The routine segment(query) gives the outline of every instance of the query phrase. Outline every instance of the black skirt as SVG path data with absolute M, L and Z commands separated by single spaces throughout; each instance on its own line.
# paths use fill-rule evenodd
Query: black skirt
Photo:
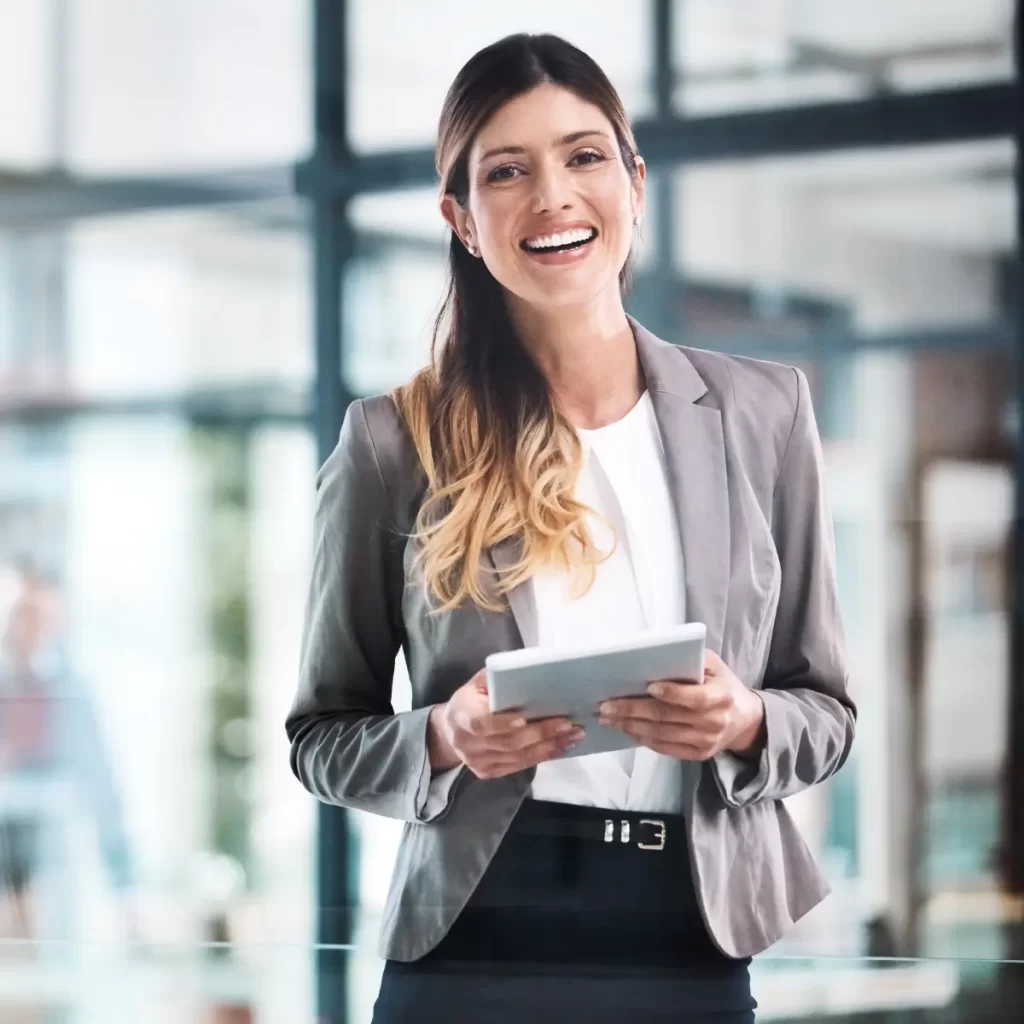
M 750 990 L 749 959 L 728 958 L 712 944 L 696 902 L 683 817 L 622 812 L 526 799 L 473 895 L 440 944 L 417 962 L 386 961 L 372 1024 L 486 1024 L 562 1022 L 573 1019 L 590 1024 L 633 1021 L 696 1024 L 750 1024 L 756 1004 Z

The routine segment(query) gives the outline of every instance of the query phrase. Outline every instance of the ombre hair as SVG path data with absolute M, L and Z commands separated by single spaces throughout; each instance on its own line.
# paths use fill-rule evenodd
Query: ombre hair
M 582 448 L 576 432 L 554 406 L 546 380 L 517 337 L 501 286 L 481 260 L 470 255 L 453 231 L 448 252 L 448 285 L 434 328 L 430 364 L 391 394 L 407 425 L 426 476 L 427 489 L 414 526 L 418 565 L 442 612 L 470 601 L 485 609 L 500 610 L 503 596 L 548 563 L 581 569 L 587 587 L 597 564 L 607 556 L 592 541 L 584 518 L 589 509 L 572 496 L 582 465 Z M 559 84 L 600 109 L 613 125 L 622 161 L 634 182 L 638 176 L 635 143 L 622 102 L 604 73 L 588 55 L 557 36 L 516 34 L 478 51 L 460 71 L 446 96 L 439 125 L 435 159 L 444 194 L 450 194 L 464 209 L 469 198 L 468 152 L 479 131 L 504 104 L 543 83 Z M 486 550 L 508 539 L 518 542 L 518 558 L 490 585 L 481 574 L 481 557 Z M 629 259 L 620 274 L 620 286 L 629 287 Z

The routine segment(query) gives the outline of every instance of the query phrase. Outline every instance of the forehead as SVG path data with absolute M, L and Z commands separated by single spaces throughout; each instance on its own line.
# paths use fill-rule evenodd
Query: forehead
M 599 107 L 585 100 L 566 88 L 549 83 L 545 83 L 505 103 L 478 132 L 470 151 L 470 160 L 477 161 L 490 150 L 507 147 L 535 150 L 557 147 L 564 136 L 578 132 L 594 130 L 603 132 L 613 139 L 615 135 L 612 123 Z

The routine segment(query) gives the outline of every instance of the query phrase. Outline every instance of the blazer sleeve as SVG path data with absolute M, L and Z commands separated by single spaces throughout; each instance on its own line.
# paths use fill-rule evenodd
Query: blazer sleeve
M 400 601 L 402 578 L 402 539 L 396 531 L 385 484 L 361 400 L 348 408 L 338 444 L 318 473 L 313 563 L 302 638 L 298 689 L 286 721 L 292 769 L 305 788 L 321 801 L 410 822 L 436 821 L 450 808 L 454 787 L 444 787 L 442 800 L 435 785 L 430 805 L 431 775 L 427 746 L 429 706 L 396 714 L 391 703 L 394 664 L 403 638 Z
M 829 778 L 844 765 L 853 743 L 857 710 L 849 694 L 844 635 L 837 594 L 833 526 L 826 494 L 822 451 L 805 374 L 794 368 L 797 392 L 794 419 L 774 490 L 772 530 L 781 564 L 781 589 L 763 684 L 758 692 L 764 704 L 766 740 L 757 759 L 743 759 L 727 751 L 713 757 L 711 767 L 724 802 L 733 808 L 762 800 L 785 798 Z

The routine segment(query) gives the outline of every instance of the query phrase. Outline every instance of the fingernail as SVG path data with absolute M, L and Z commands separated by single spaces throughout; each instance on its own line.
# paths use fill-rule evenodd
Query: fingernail
M 666 693 L 664 684 L 658 683 L 653 683 L 648 686 L 648 692 L 654 696 L 659 697 L 663 696 Z

